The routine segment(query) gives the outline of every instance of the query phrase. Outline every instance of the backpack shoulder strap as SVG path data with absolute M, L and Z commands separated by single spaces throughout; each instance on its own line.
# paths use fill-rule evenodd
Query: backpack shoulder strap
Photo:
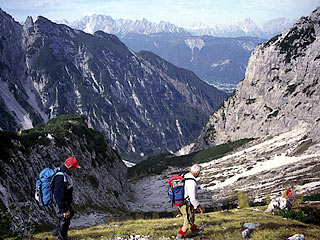
M 63 176 L 64 178 L 64 182 L 68 181 L 67 180 L 66 174 L 63 172 L 59 171 L 60 169 L 61 168 L 57 168 L 53 170 L 55 171 L 55 172 L 51 179 L 50 185 L 52 185 L 53 181 L 54 180 L 56 176 Z
M 184 180 L 191 180 L 196 181 L 196 179 L 192 178 L 184 178 Z

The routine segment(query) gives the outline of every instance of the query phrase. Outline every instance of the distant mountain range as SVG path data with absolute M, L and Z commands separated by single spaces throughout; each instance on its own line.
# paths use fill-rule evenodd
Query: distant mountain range
M 243 21 L 233 25 L 219 25 L 209 26 L 202 23 L 198 23 L 193 25 L 185 30 L 189 32 L 193 35 L 198 35 L 200 36 L 205 35 L 219 37 L 242 37 L 246 36 L 257 37 L 267 39 L 271 38 L 274 36 L 279 34 L 288 29 L 293 25 L 295 21 L 285 18 L 281 18 L 273 19 L 259 26 L 258 26 L 252 19 L 248 18 Z
M 259 26 L 250 18 L 245 19 L 245 20 L 233 25 L 224 25 L 220 24 L 214 25 L 208 25 L 200 22 L 194 24 L 188 28 L 184 28 L 174 25 L 169 22 L 161 21 L 159 24 L 151 22 L 146 19 L 140 20 L 136 20 L 114 19 L 110 16 L 93 14 L 95 15 L 86 16 L 78 20 L 71 22 L 64 20 L 57 21 L 57 23 L 62 23 L 70 26 L 73 28 L 85 31 L 92 34 L 96 31 L 101 30 L 116 35 L 120 37 L 128 33 L 146 34 L 146 35 L 158 33 L 175 33 L 198 36 L 202 36 L 204 35 L 218 37 L 242 37 L 247 36 L 268 39 L 288 29 L 294 24 L 296 20 L 292 20 L 285 18 L 281 18 L 273 19 Z
M 252 37 L 226 38 L 220 38 L 209 36 L 203 36 L 199 37 L 175 33 L 162 33 L 146 35 L 145 34 L 129 33 L 120 38 L 129 48 L 135 51 L 147 50 L 156 54 L 177 66 L 193 71 L 199 78 L 223 91 L 230 93 L 235 89 L 240 80 L 244 78 L 246 68 L 249 57 L 256 46 L 260 43 L 264 42 L 264 39 Z
M 79 20 L 69 23 L 65 19 L 63 23 L 68 25 L 75 29 L 79 29 L 92 34 L 95 32 L 100 30 L 108 33 L 117 35 L 118 36 L 122 36 L 130 32 L 141 34 L 151 34 L 164 32 L 175 33 L 188 33 L 184 29 L 176 26 L 168 22 L 161 21 L 159 24 L 150 22 L 146 19 L 133 21 L 131 20 L 126 20 L 122 19 L 114 20 L 112 17 L 103 15 L 94 15 L 90 16 L 87 16 Z
M 163 21 L 158 24 L 150 22 L 146 19 L 136 21 L 120 19 L 116 20 L 109 16 L 101 15 L 91 15 L 70 23 L 65 20 L 59 22 L 68 25 L 75 29 L 79 29 L 92 34 L 97 31 L 101 30 L 110 34 L 114 34 L 131 49 L 137 52 L 144 50 L 150 51 L 156 54 L 177 66 L 191 70 L 201 79 L 223 91 L 230 93 L 234 90 L 239 82 L 243 79 L 248 60 L 254 48 L 260 43 L 264 42 L 269 37 L 279 33 L 290 26 L 290 20 L 283 18 L 273 20 L 263 25 L 263 30 L 256 25 L 252 20 L 247 19 L 237 25 L 229 26 L 225 26 L 219 25 L 212 27 L 207 26 L 203 24 L 198 24 L 189 29 L 184 29 L 168 22 Z

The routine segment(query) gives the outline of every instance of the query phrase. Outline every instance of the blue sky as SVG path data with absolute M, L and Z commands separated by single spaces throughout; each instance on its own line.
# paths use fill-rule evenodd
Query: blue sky
M 35 20 L 38 14 L 52 20 L 58 20 L 65 19 L 72 21 L 79 19 L 87 15 L 98 14 L 109 15 L 115 19 L 121 18 L 135 20 L 145 18 L 153 22 L 168 21 L 182 27 L 187 27 L 196 22 L 202 22 L 206 24 L 233 24 L 248 18 L 254 20 L 257 24 L 261 24 L 271 19 L 282 17 L 294 19 L 309 15 L 317 6 L 320 6 L 320 0 L 219 0 L 0 0 L 0 7 L 9 14 L 13 16 L 16 21 L 24 21 L 27 16 L 32 16 Z

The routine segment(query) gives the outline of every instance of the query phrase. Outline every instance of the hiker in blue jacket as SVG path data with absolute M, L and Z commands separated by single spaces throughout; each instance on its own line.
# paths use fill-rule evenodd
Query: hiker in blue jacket
M 58 240 L 66 240 L 68 231 L 70 225 L 70 221 L 74 214 L 74 211 L 71 205 L 73 198 L 72 196 L 73 192 L 73 182 L 71 176 L 73 171 L 77 168 L 81 168 L 78 163 L 77 159 L 71 157 L 66 159 L 63 166 L 60 167 L 59 172 L 63 172 L 63 175 L 58 175 L 53 179 L 52 186 L 54 196 L 57 206 L 56 211 L 58 218 L 58 223 L 55 231 L 51 234 L 58 236 Z
M 198 210 L 197 209 L 203 214 L 205 210 L 204 209 L 200 204 L 198 200 L 197 199 L 197 184 L 195 179 L 199 176 L 201 169 L 200 165 L 196 164 L 194 164 L 191 168 L 189 173 L 185 174 L 184 177 L 186 179 L 194 179 L 194 181 L 186 180 L 185 183 L 185 187 L 184 194 L 185 204 L 179 207 L 179 209 L 183 217 L 184 221 L 183 227 L 180 230 L 177 236 L 176 235 L 176 239 L 184 239 L 188 229 L 188 226 L 190 226 L 191 234 L 190 232 L 190 237 L 193 237 L 198 235 L 202 233 L 204 229 L 200 229 L 196 227 L 195 222 L 195 210 Z

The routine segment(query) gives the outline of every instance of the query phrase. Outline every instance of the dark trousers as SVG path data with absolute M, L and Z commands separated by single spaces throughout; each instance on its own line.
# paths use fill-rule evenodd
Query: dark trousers
M 70 222 L 72 218 L 74 215 L 74 211 L 71 205 L 72 204 L 67 204 L 66 206 L 70 212 L 70 216 L 68 218 L 64 218 L 63 213 L 63 211 L 62 211 L 57 208 L 56 209 L 57 216 L 58 218 L 58 222 L 56 228 L 59 234 L 58 237 L 59 240 L 64 240 L 66 239 L 70 224 Z

